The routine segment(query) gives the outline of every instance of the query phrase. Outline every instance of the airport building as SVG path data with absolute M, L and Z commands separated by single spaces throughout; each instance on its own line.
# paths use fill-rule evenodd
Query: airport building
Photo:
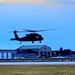
M 0 49 L 0 59 L 11 59 L 15 57 L 16 57 L 16 50 L 4 49 Z
M 0 49 L 0 59 L 8 59 L 21 58 L 47 58 L 52 56 L 52 51 L 50 47 L 46 45 L 24 45 L 18 48 L 13 50 L 8 50 L 6 49 L 2 50 L 4 49 Z

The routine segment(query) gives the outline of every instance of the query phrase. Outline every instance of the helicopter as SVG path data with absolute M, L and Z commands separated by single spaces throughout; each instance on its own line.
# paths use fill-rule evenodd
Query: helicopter
M 56 30 L 58 28 L 53 28 L 55 29 L 51 29 L 39 30 L 35 30 L 23 29 L 23 31 L 19 31 L 15 30 L 13 31 L 15 38 L 12 38 L 9 40 L 14 41 L 12 40 L 20 41 L 20 45 L 22 41 L 23 42 L 26 41 L 29 42 L 29 41 L 33 43 L 36 41 L 39 41 L 40 44 L 42 40 L 43 42 L 44 38 L 42 37 L 43 36 L 37 33 L 38 32 L 39 32 L 51 30 Z M 19 33 L 20 32 L 29 32 L 31 33 L 24 35 L 26 36 L 20 37 L 19 37 L 17 33 Z

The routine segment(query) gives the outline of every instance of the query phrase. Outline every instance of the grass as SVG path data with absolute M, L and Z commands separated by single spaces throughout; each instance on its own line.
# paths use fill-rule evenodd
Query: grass
M 23 65 L 19 66 L 16 65 L 12 66 L 14 65 L 9 66 L 5 66 L 3 65 L 1 66 L 0 67 L 0 75 L 75 75 L 75 65 L 56 65 L 58 66 L 54 65 L 56 66 L 52 65 L 30 65 L 32 66 L 25 65 L 21 66 Z

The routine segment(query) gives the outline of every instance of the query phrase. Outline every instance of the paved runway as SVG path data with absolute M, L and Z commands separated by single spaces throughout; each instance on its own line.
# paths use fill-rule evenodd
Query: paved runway
M 0 65 L 75 65 L 75 62 L 0 62 Z

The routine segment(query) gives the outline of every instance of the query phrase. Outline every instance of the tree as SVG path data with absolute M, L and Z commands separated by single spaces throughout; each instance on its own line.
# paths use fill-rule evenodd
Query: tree
M 59 50 L 61 53 L 63 50 L 63 48 L 61 46 Z

